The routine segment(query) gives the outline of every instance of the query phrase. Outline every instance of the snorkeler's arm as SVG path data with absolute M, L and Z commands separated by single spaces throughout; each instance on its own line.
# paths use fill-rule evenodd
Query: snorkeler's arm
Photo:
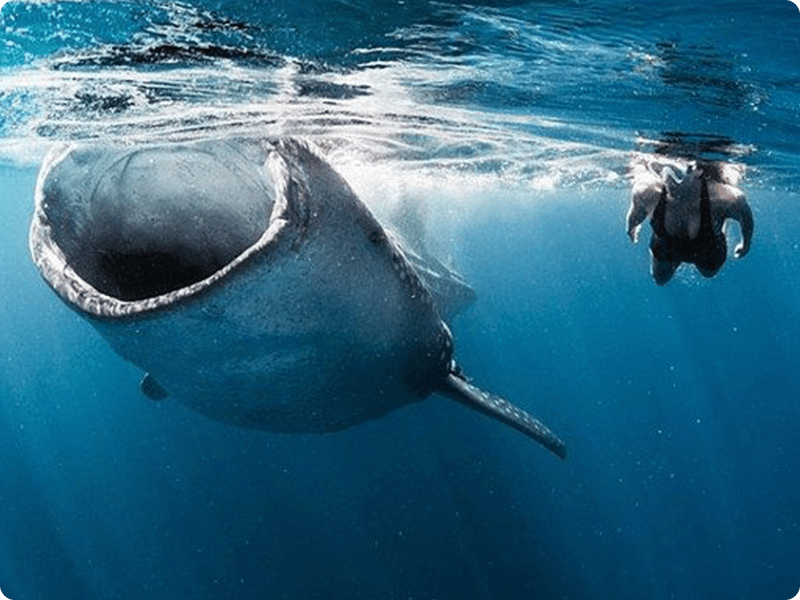
M 747 203 L 744 193 L 738 187 L 727 185 L 720 185 L 715 191 L 718 198 L 724 202 L 725 210 L 724 217 L 736 220 L 739 223 L 741 231 L 741 240 L 734 250 L 734 256 L 737 258 L 742 258 L 749 252 L 754 228 L 754 221 L 751 209 Z
M 634 185 L 631 197 L 631 203 L 626 217 L 627 229 L 627 233 L 633 243 L 637 243 L 642 224 L 653 211 L 659 200 L 661 191 L 660 187 L 655 186 L 648 182 L 646 185 Z
M 742 239 L 735 249 L 734 254 L 736 258 L 743 258 L 749 251 L 754 228 L 754 222 L 751 209 L 742 196 L 742 201 L 736 205 L 731 217 L 739 222 L 741 230 Z

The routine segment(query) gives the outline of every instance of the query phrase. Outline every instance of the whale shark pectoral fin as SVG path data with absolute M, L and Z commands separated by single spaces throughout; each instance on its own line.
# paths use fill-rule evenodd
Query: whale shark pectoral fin
M 159 401 L 168 397 L 168 393 L 153 376 L 148 373 L 146 373 L 140 383 L 140 389 L 145 396 L 154 401 Z
M 439 387 L 436 391 L 467 406 L 472 409 L 498 420 L 514 428 L 538 442 L 562 459 L 566 459 L 567 451 L 564 442 L 543 423 L 523 410 L 515 406 L 503 398 L 476 388 L 457 375 L 451 373 Z

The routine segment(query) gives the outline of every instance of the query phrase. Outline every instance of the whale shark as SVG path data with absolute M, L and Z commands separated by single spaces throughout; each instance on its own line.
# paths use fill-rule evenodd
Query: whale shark
M 471 297 L 471 289 L 456 273 L 426 253 L 416 251 L 397 233 L 382 225 L 313 144 L 295 139 L 239 139 L 137 144 L 92 143 L 59 145 L 44 160 L 37 178 L 29 240 L 31 256 L 42 277 L 62 301 L 90 323 L 118 355 L 142 369 L 141 392 L 152 400 L 172 399 L 208 417 L 236 426 L 281 433 L 325 433 L 347 428 L 436 394 L 449 398 L 522 432 L 562 458 L 567 456 L 564 442 L 537 418 L 503 398 L 474 386 L 454 359 L 453 335 L 442 317 L 458 311 Z

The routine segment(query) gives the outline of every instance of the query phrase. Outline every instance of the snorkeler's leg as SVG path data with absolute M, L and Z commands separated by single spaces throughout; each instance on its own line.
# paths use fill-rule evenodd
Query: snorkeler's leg
M 698 271 L 705 277 L 710 278 L 717 274 L 726 261 L 727 255 L 727 243 L 724 235 L 717 235 L 709 245 L 706 251 L 702 257 L 694 262 Z
M 669 259 L 671 253 L 667 242 L 654 233 L 651 239 L 650 247 L 651 261 L 651 274 L 656 284 L 662 286 L 669 282 L 680 264 L 680 261 L 674 261 Z
M 651 256 L 651 273 L 654 280 L 657 285 L 662 286 L 669 282 L 680 264 L 680 263 L 665 261 L 661 261 Z

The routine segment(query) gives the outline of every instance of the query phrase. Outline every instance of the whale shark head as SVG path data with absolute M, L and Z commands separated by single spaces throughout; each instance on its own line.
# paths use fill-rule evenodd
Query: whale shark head
M 138 307 L 143 310 L 156 304 L 152 299 L 171 294 L 166 304 L 185 294 L 176 294 L 223 271 L 266 236 L 276 205 L 275 175 L 267 168 L 253 169 L 239 148 L 222 144 L 211 146 L 148 147 L 134 150 L 123 148 L 64 148 L 50 156 L 36 190 L 40 219 L 34 220 L 31 240 L 56 252 L 33 251 L 35 256 L 57 262 L 45 277 L 62 296 L 79 287 L 83 293 L 72 300 L 96 300 L 82 308 L 92 312 L 94 307 L 127 304 L 127 312 L 136 312 L 136 302 L 147 301 Z M 66 269 L 71 277 L 58 277 Z

